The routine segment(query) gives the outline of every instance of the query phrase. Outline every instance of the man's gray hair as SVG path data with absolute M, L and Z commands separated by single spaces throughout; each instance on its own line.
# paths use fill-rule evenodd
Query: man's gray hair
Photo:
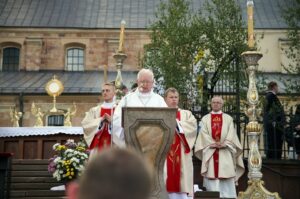
M 152 71 L 153 70 L 143 68 L 143 69 L 140 70 L 137 75 L 137 80 L 139 80 L 141 76 L 141 75 L 145 74 L 149 74 L 152 78 L 153 81 L 154 79 L 154 75 Z
M 223 106 L 224 102 L 224 101 L 222 97 L 220 96 L 215 96 L 211 99 L 211 103 L 214 99 L 219 99 L 221 102 Z

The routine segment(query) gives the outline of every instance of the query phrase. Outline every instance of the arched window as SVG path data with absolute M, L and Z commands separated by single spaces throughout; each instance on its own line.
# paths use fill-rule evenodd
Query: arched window
M 66 62 L 66 70 L 69 71 L 84 71 L 84 49 L 82 48 L 69 48 L 67 49 Z
M 19 71 L 19 67 L 20 53 L 20 49 L 15 47 L 5 47 L 7 48 L 3 48 L 3 54 L 2 71 Z

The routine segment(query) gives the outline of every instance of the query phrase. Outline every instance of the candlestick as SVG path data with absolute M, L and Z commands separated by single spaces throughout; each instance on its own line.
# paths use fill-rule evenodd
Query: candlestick
M 254 22 L 253 17 L 253 10 L 254 4 L 252 0 L 248 0 L 247 2 L 247 6 L 248 22 L 248 46 L 249 48 L 253 48 L 254 46 L 254 31 L 253 20 Z
M 119 41 L 119 45 L 118 52 L 123 52 L 124 42 L 124 38 L 125 24 L 126 24 L 125 20 L 122 20 L 121 23 L 121 28 Z

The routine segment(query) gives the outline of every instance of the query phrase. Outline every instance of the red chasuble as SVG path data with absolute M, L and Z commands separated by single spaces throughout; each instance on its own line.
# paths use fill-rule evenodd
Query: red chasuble
M 107 148 L 111 146 L 111 136 L 109 133 L 109 124 L 108 122 L 104 120 L 102 123 L 102 125 L 98 132 L 96 133 L 91 143 L 90 148 L 91 150 L 95 148 L 96 148 L 99 150 L 104 149 L 102 148 Z M 114 108 L 105 108 L 101 107 L 100 112 L 100 117 L 103 117 L 105 113 L 106 113 L 111 116 L 113 114 Z
M 219 142 L 221 137 L 222 125 L 222 114 L 211 114 L 211 122 L 212 134 L 212 138 L 217 142 Z M 216 149 L 216 150 L 213 155 L 214 163 L 214 170 L 215 178 L 218 178 L 219 176 L 218 172 L 219 170 L 219 149 Z
M 175 134 L 170 150 L 167 156 L 167 178 L 166 183 L 167 191 L 170 192 L 181 192 L 180 189 L 180 185 L 181 165 L 181 143 L 183 144 L 185 151 L 185 153 L 189 153 L 190 149 L 185 137 L 184 134 L 180 133 L 176 131 Z M 178 110 L 176 119 L 180 120 L 180 111 L 179 112 Z

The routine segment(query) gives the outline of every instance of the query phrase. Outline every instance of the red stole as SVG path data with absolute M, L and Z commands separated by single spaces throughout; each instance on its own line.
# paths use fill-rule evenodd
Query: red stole
M 184 134 L 180 133 L 176 131 L 175 134 L 170 150 L 167 156 L 167 178 L 166 183 L 167 191 L 170 192 L 181 192 L 180 190 L 180 186 L 181 166 L 181 144 L 182 142 L 184 149 L 185 147 L 185 153 L 189 153 L 190 149 L 185 137 Z M 177 111 L 177 115 L 176 117 L 179 121 L 180 119 L 180 111 Z
M 211 123 L 212 137 L 216 142 L 220 142 L 221 137 L 222 125 L 222 114 L 211 114 Z M 213 155 L 214 165 L 214 170 L 215 178 L 217 178 L 219 177 L 218 173 L 219 175 L 219 149 L 216 149 Z
M 107 148 L 111 146 L 111 136 L 109 133 L 109 123 L 106 121 L 102 121 L 102 125 L 98 132 L 95 135 L 91 143 L 90 148 L 91 149 L 98 148 L 96 149 L 100 150 L 103 148 Z M 113 114 L 114 108 L 107 108 L 101 107 L 100 112 L 100 117 L 103 117 L 105 113 L 111 116 Z

